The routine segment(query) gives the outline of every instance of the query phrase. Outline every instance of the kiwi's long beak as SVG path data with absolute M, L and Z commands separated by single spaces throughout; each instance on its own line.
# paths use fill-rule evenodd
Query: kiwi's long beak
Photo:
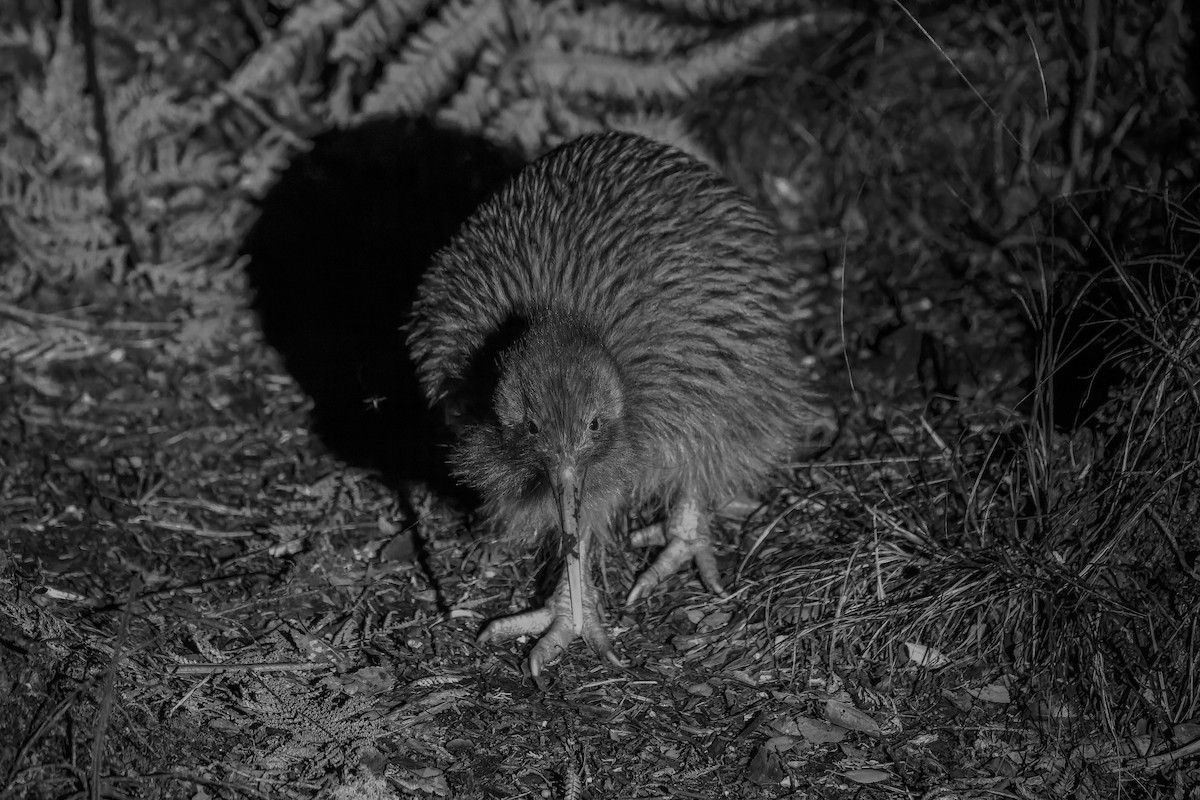
M 559 464 L 553 475 L 554 490 L 560 517 L 560 524 L 566 551 L 566 562 L 570 593 L 573 631 L 579 636 L 583 630 L 583 564 L 585 543 L 584 538 L 585 531 L 580 530 L 580 515 L 582 484 L 574 464 Z

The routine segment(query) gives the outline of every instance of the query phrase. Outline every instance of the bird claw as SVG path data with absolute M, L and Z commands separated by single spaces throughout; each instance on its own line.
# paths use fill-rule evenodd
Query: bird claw
M 656 585 L 690 561 L 694 561 L 703 584 L 709 591 L 721 598 L 728 597 L 720 575 L 711 541 L 695 501 L 688 500 L 681 503 L 672 513 L 666 525 L 668 543 L 651 565 L 637 580 L 626 598 L 627 607 L 647 596 Z
M 687 541 L 680 539 L 672 539 L 647 570 L 638 578 L 626 599 L 626 606 L 630 606 L 650 593 L 655 586 L 689 561 L 694 561 L 703 584 L 711 593 L 723 598 L 728 597 L 719 573 L 714 551 L 709 541 Z
M 523 635 L 540 634 L 552 625 L 554 618 L 552 610 L 548 607 L 544 607 L 496 619 L 489 622 L 476 639 L 476 644 L 484 644 L 490 641 L 494 641 L 513 638 Z
M 630 535 L 630 545 L 635 548 L 660 547 L 667 543 L 666 526 L 663 522 L 655 522 L 632 531 Z
M 555 616 L 549 627 L 531 651 L 528 658 L 530 674 L 535 677 L 539 676 L 543 666 L 547 666 L 557 659 L 577 636 L 573 629 L 570 616 Z M 598 620 L 587 619 L 581 636 L 593 651 L 617 667 L 623 669 L 627 665 L 616 655 L 606 630 Z
M 619 668 L 625 668 L 625 664 L 616 654 L 597 607 L 594 588 L 588 580 L 584 582 L 582 634 L 575 633 L 568 583 L 564 575 L 552 596 L 544 607 L 491 621 L 476 639 L 478 644 L 525 635 L 541 635 L 528 656 L 529 673 L 535 677 L 539 676 L 543 667 L 549 665 L 565 652 L 572 641 L 581 636 L 592 650 Z

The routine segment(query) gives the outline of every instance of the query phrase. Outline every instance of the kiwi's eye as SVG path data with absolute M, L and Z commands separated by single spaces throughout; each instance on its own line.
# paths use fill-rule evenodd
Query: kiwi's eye
M 590 421 L 587 428 L 591 431 L 598 431 L 600 427 L 600 421 L 598 417 L 593 417 Z
M 528 420 L 526 424 L 527 430 L 529 434 L 534 435 L 538 434 L 540 429 L 538 425 L 532 420 Z

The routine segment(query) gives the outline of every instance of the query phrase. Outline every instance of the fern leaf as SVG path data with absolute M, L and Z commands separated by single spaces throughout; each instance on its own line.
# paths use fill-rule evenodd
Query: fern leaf
M 72 279 L 89 279 L 123 263 L 127 251 L 126 247 L 114 244 L 115 239 L 104 217 L 93 216 L 79 221 L 56 220 L 51 224 L 35 223 L 13 214 L 6 221 L 13 236 L 18 261 L 29 266 L 33 274 L 52 283 Z
M 73 223 L 91 220 L 102 215 L 107 206 L 107 198 L 102 188 L 94 185 L 78 187 L 62 184 L 37 181 L 30 183 L 25 193 L 26 203 L 22 211 L 25 218 L 42 222 L 50 225 Z
M 374 0 L 374 4 L 360 15 L 351 26 L 337 33 L 329 54 L 329 60 L 338 64 L 338 71 L 329 94 L 327 112 L 328 118 L 336 125 L 346 125 L 354 121 L 354 97 L 358 76 L 371 70 L 384 53 L 403 39 L 408 28 L 426 13 L 433 0 Z
M 249 208 L 242 203 L 235 202 L 216 207 L 207 206 L 188 213 L 173 214 L 165 233 L 167 238 L 173 245 L 173 253 L 167 254 L 174 258 L 195 257 L 211 253 L 214 243 L 234 242 L 242 232 Z
M 241 709 L 264 726 L 287 732 L 274 749 L 263 756 L 262 762 L 275 768 L 296 770 L 306 777 L 318 775 L 345 762 L 346 754 L 394 733 L 396 725 L 394 713 L 380 714 L 377 709 L 377 700 L 369 695 L 346 696 L 339 693 L 330 693 L 329 687 L 299 686 L 293 681 L 274 677 L 261 677 L 261 687 L 253 689 L 240 699 Z
M 219 150 L 210 150 L 181 140 L 177 137 L 165 137 L 155 142 L 151 142 L 139 151 L 121 188 L 132 196 L 142 194 L 163 194 L 173 191 L 193 187 L 214 187 L 222 185 L 233 177 L 228 169 L 231 164 L 228 154 Z
M 41 243 L 45 251 L 56 251 L 56 254 L 69 260 L 78 255 L 85 255 L 95 251 L 101 251 L 115 245 L 116 238 L 110 225 L 101 223 L 99 219 L 88 219 L 78 220 L 58 220 L 44 228 L 44 235 L 49 238 Z
M 427 23 L 405 44 L 399 62 L 388 65 L 382 80 L 363 101 L 363 117 L 394 113 L 417 114 L 427 111 L 434 101 L 449 94 L 453 85 L 459 78 L 462 65 L 476 58 L 488 40 L 497 34 L 506 21 L 503 0 L 455 0 L 446 5 L 437 19 Z
M 106 349 L 101 341 L 85 332 L 69 328 L 55 327 L 38 328 L 10 322 L 0 322 L 0 360 L 20 365 L 33 364 L 43 367 L 52 363 L 88 358 Z
M 642 4 L 655 7 L 674 16 L 714 22 L 739 22 L 787 13 L 798 13 L 813 10 L 814 3 L 810 0 L 640 0 Z
M 17 116 L 26 127 L 36 135 L 40 144 L 57 157 L 53 160 L 61 162 L 73 161 L 72 156 L 84 152 L 91 153 L 93 133 L 90 114 L 84 99 L 86 81 L 82 48 L 70 41 L 68 24 L 59 25 L 56 49 L 48 64 L 42 86 L 32 82 L 22 85 L 19 96 Z
M 229 92 L 239 95 L 266 93 L 283 83 L 299 77 L 302 65 L 315 56 L 319 62 L 324 57 L 319 52 L 330 35 L 341 28 L 362 9 L 368 0 L 310 0 L 304 4 L 296 7 L 281 27 L 279 38 L 259 49 L 231 78 L 226 87 Z
M 448 104 L 437 112 L 436 119 L 448 127 L 466 132 L 477 132 L 483 130 L 487 120 L 495 114 L 501 104 L 501 94 L 489 78 L 479 74 L 473 74 L 467 77 L 462 90 L 455 95 Z
M 545 102 L 541 98 L 533 97 L 520 99 L 499 113 L 484 132 L 485 138 L 491 141 L 516 150 L 528 158 L 536 156 L 543 148 L 546 132 L 551 128 Z
M 421 18 L 432 4 L 434 0 L 375 0 L 372 6 L 363 12 L 351 26 L 339 32 L 335 37 L 328 58 L 336 62 L 352 61 L 359 70 L 369 70 L 387 50 L 402 39 L 408 27 Z
M 795 33 L 799 26 L 796 20 L 768 21 L 749 26 L 725 39 L 697 46 L 684 55 L 661 62 L 641 64 L 610 56 L 572 55 L 543 51 L 530 60 L 528 73 L 542 92 L 583 99 L 600 98 L 639 102 L 667 102 L 692 96 L 705 86 L 743 71 L 773 44 Z
M 699 44 L 712 36 L 712 27 L 699 23 L 673 22 L 659 13 L 637 9 L 618 3 L 610 3 L 605 5 L 585 8 L 576 13 L 562 13 L 554 15 L 548 32 L 559 40 L 566 51 L 579 50 L 628 57 L 665 57 Z
M 140 148 L 159 138 L 194 128 L 206 121 L 206 115 L 202 110 L 176 102 L 174 90 L 160 86 L 157 79 L 148 77 L 135 77 L 113 91 L 110 107 L 114 121 L 112 142 L 115 153 L 122 160 L 129 158 Z
M 445 125 L 470 133 L 479 133 L 487 127 L 488 122 L 505 104 L 505 92 L 498 84 L 498 77 L 510 59 L 512 42 L 499 37 L 489 39 L 477 57 L 473 70 L 463 81 L 462 87 L 437 113 L 437 119 Z M 522 14 L 533 15 L 526 0 L 508 6 L 509 23 L 513 23 L 514 17 Z

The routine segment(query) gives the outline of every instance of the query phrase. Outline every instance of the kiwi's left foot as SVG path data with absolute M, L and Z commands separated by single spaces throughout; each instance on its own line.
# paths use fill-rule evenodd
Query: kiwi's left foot
M 701 512 L 699 504 L 693 499 L 685 498 L 670 511 L 665 525 L 667 544 L 647 570 L 638 578 L 626 599 L 626 607 L 648 595 L 655 586 L 690 561 L 694 561 L 703 584 L 711 592 L 721 597 L 728 597 L 721 580 L 708 530 L 708 516 Z M 652 531 L 650 537 L 643 534 L 640 538 L 644 540 L 652 537 Z

